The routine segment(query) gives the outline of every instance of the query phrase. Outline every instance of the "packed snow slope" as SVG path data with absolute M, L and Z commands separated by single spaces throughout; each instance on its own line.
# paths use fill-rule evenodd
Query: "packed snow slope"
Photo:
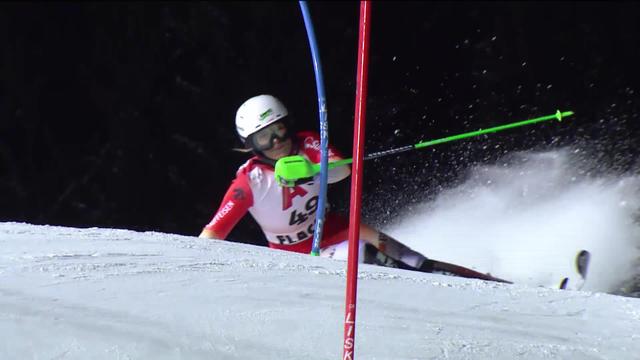
M 82 229 L 0 222 L 0 359 L 341 359 L 342 352 L 345 280 L 345 262 L 239 244 L 160 233 L 94 228 Z M 364 265 L 360 267 L 356 337 L 356 359 L 636 359 L 640 351 L 640 299 L 592 292 L 565 291 L 519 284 L 509 285 Z

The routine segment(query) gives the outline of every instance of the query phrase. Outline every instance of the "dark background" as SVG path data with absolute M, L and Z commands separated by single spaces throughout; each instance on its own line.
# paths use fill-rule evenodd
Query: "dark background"
M 245 99 L 266 92 L 282 98 L 300 129 L 317 129 L 317 102 L 314 75 L 306 32 L 297 2 L 65 3 L 19 3 L 0 3 L 0 220 L 85 227 L 98 226 L 197 235 L 214 213 L 235 172 L 247 156 L 230 150 L 240 144 L 234 129 L 234 112 Z M 366 150 L 370 152 L 552 113 L 557 109 L 575 111 L 577 115 L 564 123 L 548 123 L 366 162 L 363 220 L 380 225 L 392 220 L 396 212 L 431 197 L 460 179 L 465 169 L 479 162 L 492 162 L 513 151 L 529 149 L 548 150 L 569 145 L 583 149 L 603 172 L 638 172 L 639 121 L 640 5 L 634 2 L 490 2 L 373 2 Z M 355 2 L 311 2 L 310 7 L 319 44 L 328 102 L 331 141 L 346 155 L 351 153 L 352 139 L 359 4 Z M 263 239 L 252 219 L 247 215 L 229 238 L 249 242 Z M 332 192 L 331 199 L 339 211 L 347 209 L 349 184 L 347 180 Z

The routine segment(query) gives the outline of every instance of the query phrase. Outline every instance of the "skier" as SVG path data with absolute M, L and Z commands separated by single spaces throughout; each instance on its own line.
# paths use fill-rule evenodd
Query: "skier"
M 240 167 L 233 182 L 228 189 L 218 210 L 200 234 L 200 238 L 224 239 L 248 210 L 260 226 L 271 248 L 303 253 L 310 253 L 312 244 L 316 209 L 318 204 L 319 184 L 317 177 L 291 187 L 281 186 L 274 178 L 274 167 L 277 160 L 286 156 L 298 154 L 315 163 L 320 163 L 320 139 L 317 133 L 309 131 L 291 133 L 287 109 L 279 99 L 270 95 L 259 95 L 246 100 L 238 109 L 236 115 L 236 128 L 247 152 L 252 151 L 255 155 Z M 454 266 L 441 270 L 455 273 L 459 276 L 480 278 L 491 280 L 495 279 L 468 269 L 430 260 L 387 235 L 365 224 L 360 225 L 360 262 L 432 273 L 435 266 L 444 264 Z M 348 220 L 334 212 L 327 211 L 320 247 L 320 256 L 343 260 L 347 260 L 348 246 Z M 350 167 L 346 165 L 329 170 L 328 183 L 336 183 L 350 176 Z M 329 146 L 329 161 L 341 160 L 340 152 Z

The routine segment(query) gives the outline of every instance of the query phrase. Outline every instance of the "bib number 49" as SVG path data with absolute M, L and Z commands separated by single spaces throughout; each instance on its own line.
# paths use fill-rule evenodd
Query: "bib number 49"
M 314 196 L 306 202 L 305 207 L 306 212 L 297 212 L 297 210 L 293 210 L 290 215 L 289 225 L 293 226 L 294 225 L 300 225 L 306 222 L 310 216 L 312 216 L 316 211 L 318 203 L 318 196 Z

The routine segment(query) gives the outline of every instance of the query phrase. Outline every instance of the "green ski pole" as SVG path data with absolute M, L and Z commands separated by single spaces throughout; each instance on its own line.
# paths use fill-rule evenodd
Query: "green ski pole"
M 377 152 L 364 156 L 364 160 L 368 160 L 408 151 L 427 147 L 439 144 L 496 132 L 555 119 L 561 122 L 563 118 L 574 115 L 574 111 L 568 111 L 562 112 L 559 110 L 554 114 L 536 118 L 488 128 L 428 141 L 421 142 L 416 144 Z M 320 170 L 320 165 L 311 162 L 305 158 L 299 155 L 292 155 L 280 159 L 276 162 L 275 169 L 275 176 L 277 181 L 284 186 L 294 186 L 301 181 L 305 181 L 315 176 Z M 328 169 L 331 169 L 352 163 L 353 159 L 349 158 L 329 163 Z

